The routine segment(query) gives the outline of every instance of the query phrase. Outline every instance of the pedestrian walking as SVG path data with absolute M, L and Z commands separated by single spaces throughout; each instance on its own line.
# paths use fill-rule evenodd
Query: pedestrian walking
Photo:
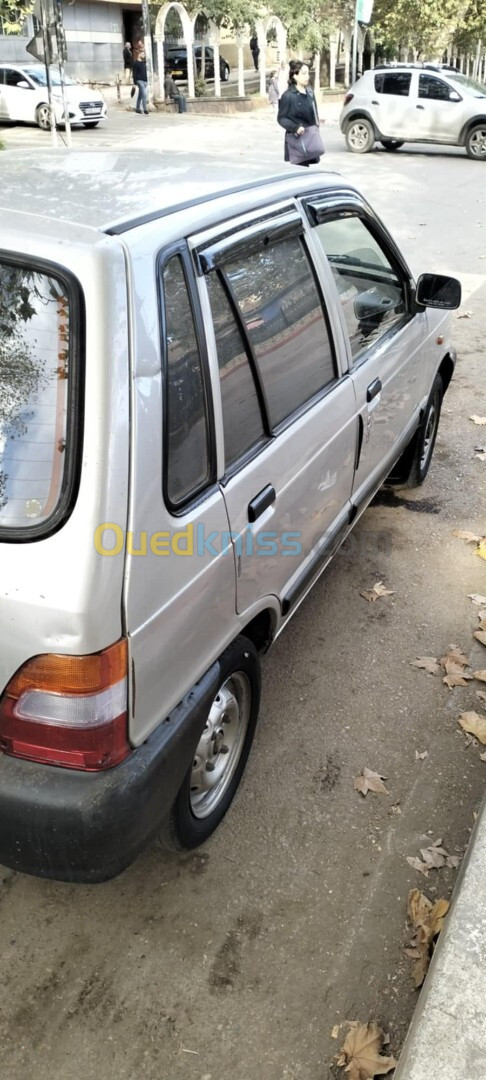
M 259 58 L 260 48 L 259 48 L 257 36 L 254 33 L 250 39 L 249 45 L 253 60 L 254 64 L 255 71 L 258 71 L 259 67 Z
M 278 76 L 277 71 L 272 71 L 268 88 L 268 99 L 275 114 L 278 110 L 278 106 L 280 94 L 278 83 Z
M 133 84 L 138 90 L 135 112 L 140 113 L 148 114 L 147 99 L 147 74 L 145 54 L 143 51 L 133 60 Z
M 128 85 L 132 80 L 133 56 L 131 43 L 126 41 L 123 51 L 123 55 L 124 73 L 125 81 Z
M 307 166 L 318 163 L 324 151 L 324 147 L 319 128 L 320 122 L 313 92 L 309 85 L 309 67 L 302 61 L 291 61 L 289 65 L 289 73 L 288 88 L 279 100 L 278 122 L 285 130 L 284 160 L 297 165 Z
M 166 101 L 173 100 L 178 106 L 178 110 L 179 114 L 184 114 L 187 110 L 187 104 L 185 96 L 175 82 L 170 73 L 170 69 L 166 69 L 164 83 L 164 93 Z

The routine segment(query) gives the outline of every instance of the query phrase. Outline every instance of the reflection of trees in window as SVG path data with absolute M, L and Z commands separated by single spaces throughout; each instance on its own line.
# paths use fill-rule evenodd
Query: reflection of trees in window
M 68 346 L 67 341 L 67 302 L 58 283 L 44 275 L 0 262 L 0 457 L 4 455 L 7 441 L 21 438 L 27 434 L 29 422 L 41 391 L 52 377 L 67 377 Z M 53 301 L 56 305 L 56 325 L 57 335 L 54 371 L 45 372 L 46 359 L 34 345 L 32 320 Z M 0 510 L 7 504 L 6 487 L 8 476 L 0 466 Z M 58 317 L 63 311 L 65 315 L 64 326 L 59 325 Z

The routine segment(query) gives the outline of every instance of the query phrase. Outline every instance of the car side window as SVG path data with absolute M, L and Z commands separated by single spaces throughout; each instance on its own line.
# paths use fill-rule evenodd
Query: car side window
M 375 237 L 361 218 L 354 215 L 324 221 L 315 226 L 315 232 L 330 264 L 343 310 L 351 344 L 352 357 L 356 359 L 407 317 L 407 308 L 405 283 L 391 262 L 380 242 Z
M 261 250 L 234 258 L 225 265 L 225 276 L 239 310 L 243 324 L 254 358 L 267 405 L 270 427 L 274 428 L 335 379 L 334 356 L 327 324 L 315 278 L 301 238 L 295 237 L 262 246 Z
M 403 72 L 384 72 L 375 75 L 374 79 L 376 92 L 381 94 L 401 96 L 408 96 L 410 92 L 411 78 L 411 73 Z
M 175 254 L 166 262 L 163 271 L 163 293 L 165 336 L 165 420 L 167 428 L 165 443 L 166 449 L 165 475 L 168 500 L 175 506 L 179 506 L 205 486 L 210 477 L 209 430 L 208 408 L 201 357 L 197 339 L 195 323 L 181 255 Z
M 222 283 L 215 271 L 206 278 L 211 306 L 218 357 L 223 417 L 225 455 L 225 469 L 229 470 L 237 461 L 262 441 L 265 436 L 263 421 L 255 381 L 249 361 L 244 340 Z
M 428 74 L 419 74 L 419 86 L 418 97 L 425 98 L 436 100 L 450 101 L 451 88 L 441 80 Z
M 4 84 L 9 86 L 14 87 L 21 81 L 25 81 L 25 77 L 19 72 L 12 69 L 4 69 Z

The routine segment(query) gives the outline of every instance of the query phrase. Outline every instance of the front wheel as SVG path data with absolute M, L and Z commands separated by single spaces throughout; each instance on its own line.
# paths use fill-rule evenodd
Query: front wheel
M 391 139 L 382 139 L 381 144 L 386 151 L 392 152 L 396 151 L 403 146 L 403 141 L 399 140 Z
M 389 478 L 389 482 L 405 488 L 414 488 L 419 486 L 424 482 L 430 467 L 436 440 L 444 391 L 442 376 L 436 375 L 421 423 L 411 442 L 393 470 Z
M 221 74 L 221 78 L 223 82 L 227 82 L 229 80 L 230 70 L 228 67 L 224 67 Z
M 240 635 L 225 651 L 220 658 L 220 685 L 211 706 L 201 735 L 182 785 L 160 837 L 163 846 L 172 850 L 193 849 L 208 839 L 228 810 L 242 777 L 253 739 L 258 716 L 261 688 L 261 673 L 259 656 L 252 642 Z
M 465 143 L 466 151 L 469 157 L 475 160 L 486 160 L 486 123 L 482 123 L 472 128 L 468 133 Z
M 351 152 L 363 154 L 369 152 L 373 147 L 375 140 L 375 135 L 373 126 L 370 121 L 364 118 L 362 118 L 351 121 L 346 130 L 345 137 L 347 147 Z
M 41 130 L 49 131 L 51 126 L 50 109 L 48 103 L 43 103 L 37 107 L 36 114 L 36 121 Z

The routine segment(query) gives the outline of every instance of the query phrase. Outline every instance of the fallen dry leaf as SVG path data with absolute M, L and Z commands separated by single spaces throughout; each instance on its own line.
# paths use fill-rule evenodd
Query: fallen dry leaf
M 482 538 L 476 534 L 470 531 L 458 530 L 456 529 L 451 532 L 455 537 L 463 539 L 468 543 L 479 543 Z
M 476 452 L 475 454 L 475 458 L 480 460 L 482 461 L 486 461 L 486 454 L 485 450 L 480 452 Z
M 422 862 L 418 857 L 407 856 L 406 859 L 407 863 L 414 869 L 419 872 L 423 874 L 424 877 L 428 878 L 429 874 L 429 869 L 426 863 Z
M 463 666 L 468 666 L 469 661 L 463 650 L 460 647 L 450 643 L 449 647 L 449 651 L 443 659 L 444 661 L 449 660 L 455 661 Z
M 475 550 L 474 554 L 486 560 L 486 540 L 483 536 L 480 541 L 476 549 Z
M 464 312 L 455 316 L 458 319 L 463 319 L 467 318 L 468 319 L 472 317 L 473 313 L 472 311 L 466 311 Z
M 394 591 L 386 589 L 381 580 L 375 584 L 371 590 L 367 590 L 360 593 L 361 596 L 370 602 L 375 602 L 379 598 L 385 596 L 394 595 Z
M 482 630 L 486 630 L 486 618 L 484 615 L 484 613 L 480 613 L 479 618 L 479 629 Z
M 477 671 L 473 672 L 473 678 L 477 680 L 486 682 L 486 669 L 484 669 Z
M 428 751 L 426 751 L 420 752 L 416 750 L 415 753 L 415 759 L 416 761 L 420 760 L 424 760 L 428 755 Z
M 467 594 L 474 604 L 479 606 L 486 605 L 486 597 L 480 594 L 475 593 L 473 594 Z
M 474 637 L 482 643 L 482 644 L 486 646 L 486 631 L 479 630 L 474 632 Z
M 434 905 L 418 888 L 410 891 L 408 899 L 407 915 L 414 928 L 414 936 L 410 944 L 414 952 L 413 958 L 414 962 L 412 972 L 415 988 L 423 984 L 430 960 L 430 947 L 434 939 L 443 927 L 444 918 L 449 908 L 449 902 L 444 899 L 439 900 Z M 418 957 L 414 951 L 418 950 Z
M 459 721 L 462 728 L 467 732 L 473 735 L 481 744 L 486 745 L 486 715 L 481 715 L 474 711 L 469 711 L 460 714 Z
M 415 661 L 410 662 L 412 666 L 425 670 L 428 673 L 434 675 L 440 671 L 439 663 L 435 657 L 426 657 L 418 657 Z
M 486 750 L 485 752 L 479 755 L 480 759 L 485 762 L 486 762 Z
M 486 425 L 486 417 L 482 417 L 475 414 L 471 415 L 470 415 L 469 419 L 475 424 L 479 426 L 481 426 Z
M 387 778 L 379 774 L 364 767 L 361 774 L 354 778 L 354 788 L 364 796 L 370 791 L 388 795 L 389 793 L 383 782 Z
M 450 868 L 456 868 L 460 861 L 458 857 L 450 855 L 442 846 L 442 840 L 438 839 L 426 848 L 420 850 L 423 862 L 417 857 L 407 857 L 406 860 L 414 869 L 423 874 L 423 876 L 428 877 L 429 871 L 433 869 L 440 869 L 446 866 Z
M 341 1049 L 337 1064 L 340 1068 L 345 1066 L 345 1071 L 349 1076 L 350 1080 L 371 1080 L 375 1077 L 384 1075 L 391 1071 L 397 1063 L 393 1056 L 383 1057 L 380 1052 L 383 1045 L 384 1033 L 375 1020 L 367 1024 L 362 1024 L 356 1021 L 348 1022 L 350 1030 Z
M 468 681 L 472 679 L 471 675 L 466 673 L 464 669 L 468 664 L 468 660 L 462 650 L 458 646 L 450 645 L 448 654 L 439 660 L 442 669 L 447 673 L 443 679 L 444 684 L 450 689 L 456 686 L 466 686 Z

